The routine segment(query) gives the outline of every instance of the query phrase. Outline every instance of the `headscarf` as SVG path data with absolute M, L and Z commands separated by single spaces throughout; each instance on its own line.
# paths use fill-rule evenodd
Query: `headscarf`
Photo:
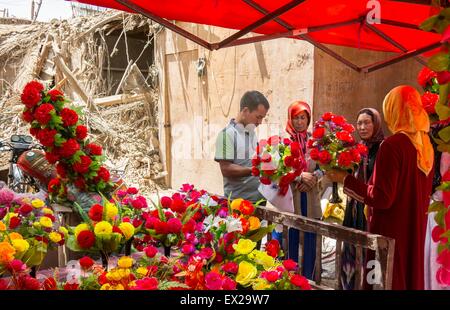
M 288 111 L 288 118 L 286 126 L 286 130 L 291 137 L 292 140 L 297 141 L 300 145 L 303 152 L 306 153 L 306 145 L 308 137 L 307 134 L 307 128 L 301 132 L 297 132 L 294 127 L 292 123 L 292 118 L 296 117 L 299 114 L 303 111 L 307 112 L 308 118 L 308 126 L 311 120 L 311 109 L 309 105 L 305 102 L 300 101 L 296 101 L 289 106 Z
M 374 144 L 378 144 L 384 140 L 384 133 L 382 127 L 382 120 L 380 114 L 376 109 L 372 108 L 364 108 L 359 111 L 357 115 L 366 114 L 370 115 L 372 119 L 373 125 L 373 132 L 371 137 L 367 140 L 362 140 L 363 143 L 370 149 Z M 369 111 L 373 114 L 367 113 L 368 112 L 366 111 Z
M 386 96 L 383 103 L 383 110 L 384 118 L 389 129 L 393 133 L 404 133 L 410 140 L 417 151 L 417 164 L 419 169 L 428 175 L 433 167 L 434 153 L 430 139 L 427 133 L 430 129 L 430 125 L 428 116 L 422 105 L 419 92 L 414 87 L 402 85 L 392 89 Z

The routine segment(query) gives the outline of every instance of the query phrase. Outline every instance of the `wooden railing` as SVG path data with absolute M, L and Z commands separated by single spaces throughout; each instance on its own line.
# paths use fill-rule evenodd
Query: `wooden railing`
M 341 254 L 344 243 L 354 246 L 356 250 L 355 285 L 355 289 L 364 289 L 364 282 L 365 258 L 372 250 L 373 257 L 379 264 L 381 275 L 381 281 L 373 286 L 374 289 L 382 289 L 387 290 L 391 289 L 395 240 L 384 236 L 369 233 L 301 216 L 290 213 L 281 212 L 265 207 L 258 207 L 256 213 L 260 219 L 264 219 L 271 223 L 281 224 L 283 227 L 283 240 L 282 244 L 284 253 L 288 253 L 288 228 L 297 228 L 300 232 L 299 261 L 304 253 L 303 237 L 305 232 L 315 233 L 317 235 L 316 244 L 316 254 L 314 280 L 311 284 L 318 289 L 340 289 L 341 277 Z M 334 287 L 327 286 L 322 284 L 322 240 L 324 236 L 336 240 L 335 276 Z M 269 240 L 272 235 L 268 235 Z

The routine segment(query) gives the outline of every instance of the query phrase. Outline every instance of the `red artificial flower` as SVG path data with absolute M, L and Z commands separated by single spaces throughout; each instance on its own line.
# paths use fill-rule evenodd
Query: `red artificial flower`
M 170 207 L 172 204 L 172 199 L 170 197 L 164 196 L 160 199 L 161 206 L 166 209 L 170 208 Z
M 21 223 L 21 219 L 17 216 L 13 216 L 15 217 L 10 218 L 9 227 L 10 229 L 14 229 L 20 225 Z
M 42 216 L 47 217 L 50 219 L 51 219 L 52 222 L 55 222 L 56 219 L 54 215 L 50 214 L 45 214 Z
M 436 262 L 441 265 L 446 269 L 450 271 L 450 250 L 446 248 L 440 252 L 438 256 Z
M 97 222 L 101 221 L 103 217 L 103 206 L 102 206 L 98 204 L 95 204 L 90 207 L 88 214 L 90 219 Z
M 251 172 L 252 176 L 259 176 L 260 172 L 256 167 L 252 167 L 252 168 Z
M 255 208 L 251 202 L 247 200 L 243 200 L 240 205 L 239 207 L 239 211 L 244 215 L 250 215 L 254 213 Z
M 112 228 L 112 232 L 114 233 L 123 234 L 122 230 L 117 226 L 114 225 Z
M 278 145 L 281 141 L 280 137 L 278 136 L 271 136 L 267 141 L 269 145 L 274 146 Z
M 262 162 L 267 163 L 272 161 L 272 158 L 270 154 L 268 153 L 266 153 L 262 155 L 261 160 Z
M 247 234 L 248 230 L 249 232 L 250 225 L 249 221 L 246 219 L 241 217 L 240 220 L 242 227 L 242 233 L 243 235 Z
M 54 108 L 52 104 L 46 103 L 45 104 L 41 104 L 36 110 L 34 114 L 34 118 L 42 125 L 47 125 L 50 121 L 52 118 L 51 112 L 54 111 Z
M 58 132 L 54 129 L 52 129 L 44 128 L 37 133 L 37 138 L 42 145 L 48 147 L 53 147 L 54 145 L 55 140 L 55 136 L 57 133 Z
M 59 154 L 64 158 L 71 158 L 79 149 L 80 151 L 80 146 L 76 140 L 71 138 L 72 139 L 69 139 L 65 142 L 62 145 L 59 149 Z
M 260 177 L 260 182 L 265 185 L 269 185 L 273 182 L 267 177 Z
M 144 222 L 140 219 L 136 218 L 137 219 L 133 219 L 132 224 L 135 228 L 136 228 L 142 225 L 143 223 Z
M 91 166 L 92 161 L 90 157 L 85 155 L 81 155 L 83 156 L 80 156 L 80 161 L 78 161 L 73 164 L 73 170 L 78 173 L 81 174 L 85 174 L 89 172 L 90 164 Z
M 180 213 L 184 213 L 186 211 L 187 207 L 185 203 L 182 199 L 174 198 L 176 199 L 173 199 L 171 204 L 170 209 L 174 212 Z
M 437 80 L 440 85 L 444 85 L 450 82 L 450 72 L 446 70 L 437 73 Z
M 431 70 L 427 67 L 425 65 L 419 73 L 417 77 L 417 81 L 419 85 L 420 85 L 424 88 L 433 84 L 432 79 L 436 77 L 437 77 L 437 73 Z
M 265 249 L 268 255 L 275 258 L 278 256 L 280 249 L 280 245 L 278 241 L 274 239 L 273 239 L 268 242 L 267 243 Z
M 181 232 L 182 226 L 182 222 L 177 218 L 172 218 L 167 221 L 168 229 L 168 231 L 171 233 L 177 234 Z
M 345 131 L 339 131 L 341 132 L 336 132 L 336 137 L 340 140 L 344 142 L 350 143 L 350 144 L 354 142 L 354 138 L 353 137 L 349 132 Z
M 63 289 L 66 290 L 78 290 L 79 286 L 79 284 L 77 283 L 70 283 L 68 282 L 64 284 Z
M 86 138 L 87 136 L 87 127 L 83 125 L 78 125 L 76 128 L 76 139 L 80 141 Z
M 330 121 L 333 117 L 334 116 L 331 112 L 327 112 L 323 114 L 321 118 L 324 120 L 322 121 Z
M 183 225 L 182 232 L 185 233 L 194 233 L 195 231 L 196 224 L 195 220 L 191 219 L 190 219 Z
M 60 113 L 63 123 L 63 125 L 67 127 L 72 126 L 74 126 L 78 121 L 78 115 L 74 110 L 67 108 L 63 108 Z
M 340 153 L 338 157 L 338 161 L 337 162 L 340 167 L 350 167 L 353 161 L 353 157 L 351 152 L 347 151 L 344 151 Z
M 258 166 L 260 164 L 261 160 L 259 156 L 255 155 L 252 159 L 252 166 Z
M 40 290 L 41 286 L 39 281 L 36 279 L 28 275 L 24 275 L 24 276 L 19 277 L 19 287 L 26 290 Z
M 357 149 L 352 149 L 350 150 L 352 157 L 352 161 L 356 163 L 359 163 L 361 160 L 361 155 L 358 149 L 356 148 Z
M 138 189 L 134 187 L 131 187 L 127 188 L 127 193 L 131 195 L 134 195 L 138 193 Z
M 86 231 L 82 231 L 78 234 L 77 239 L 78 245 L 83 249 L 88 249 L 92 247 L 95 243 L 95 237 L 94 233 L 88 230 L 84 230 Z
M 279 278 L 279 273 L 276 271 L 266 271 L 262 273 L 261 276 L 267 280 L 267 281 L 272 283 L 277 281 Z
M 37 137 L 38 134 L 40 130 L 40 128 L 31 127 L 29 130 L 30 134 L 35 137 Z
M 39 102 L 42 98 L 41 92 L 44 90 L 44 86 L 40 83 L 36 81 L 32 81 L 28 83 L 25 86 L 21 95 L 21 100 L 24 105 L 31 109 L 32 108 L 39 103 Z
M 299 143 L 295 141 L 290 144 L 291 156 L 295 157 L 299 157 L 300 155 L 300 147 Z
M 108 182 L 110 178 L 110 174 L 108 170 L 104 167 L 102 165 L 97 172 L 98 177 L 105 182 Z
M 332 158 L 329 152 L 325 150 L 319 152 L 319 162 L 324 165 L 325 165 L 331 162 Z
M 26 270 L 27 266 L 21 260 L 17 259 L 13 259 L 12 261 L 7 264 L 6 268 L 12 273 L 18 273 Z
M 284 160 L 284 163 L 286 167 L 292 167 L 294 162 L 294 158 L 291 156 L 286 156 Z
M 422 105 L 428 114 L 434 114 L 436 113 L 435 108 L 436 103 L 439 101 L 439 95 L 437 94 L 432 93 L 428 91 L 421 96 Z
M 102 147 L 98 145 L 93 143 L 88 143 L 85 148 L 90 155 L 99 156 L 102 154 Z
M 51 101 L 57 101 L 62 99 L 64 98 L 61 98 L 64 94 L 60 91 L 56 89 L 51 89 L 53 90 L 49 90 L 47 94 L 51 96 L 50 97 Z
M 303 290 L 311 290 L 311 287 L 308 281 L 305 277 L 298 275 L 294 275 L 290 278 L 290 282 L 294 285 L 302 289 Z
M 438 282 L 441 286 L 446 287 L 450 286 L 450 270 L 443 267 L 440 267 L 437 272 L 436 274 L 436 278 Z
M 80 176 L 75 179 L 74 184 L 77 188 L 83 191 L 86 189 L 86 183 L 85 179 L 81 176 Z
M 357 148 L 361 156 L 367 156 L 368 154 L 368 150 L 367 146 L 361 143 L 358 143 L 357 146 Z
M 49 183 L 48 188 L 48 192 L 51 193 L 56 193 L 61 185 L 60 180 L 59 178 L 53 178 Z
M 290 145 L 292 142 L 290 139 L 286 138 L 283 139 L 283 144 L 288 145 Z
M 131 204 L 134 209 L 138 209 L 138 210 L 149 207 L 148 206 L 146 200 L 143 196 L 139 196 L 132 200 L 131 199 Z
M 443 242 L 445 243 L 447 242 L 446 238 L 440 236 L 444 233 L 445 233 L 445 230 L 439 226 L 435 226 L 432 231 L 432 239 L 435 243 L 439 242 Z
M 226 263 L 220 268 L 224 271 L 224 272 L 232 274 L 237 274 L 239 265 L 235 262 L 231 261 Z
M 320 139 L 324 136 L 325 132 L 325 128 L 321 127 L 318 128 L 317 128 L 313 131 L 312 135 L 314 139 Z
M 332 120 L 335 124 L 340 126 L 345 124 L 346 123 L 346 119 L 342 116 L 338 115 L 334 115 L 336 116 L 333 116 Z
M 134 290 L 156 290 L 158 289 L 158 285 L 159 283 L 157 278 L 151 277 L 146 277 L 142 279 L 135 281 L 135 284 L 137 284 L 130 289 Z
M 235 281 L 228 277 L 224 277 L 223 280 L 222 289 L 225 290 L 236 290 L 237 284 Z
M 25 122 L 30 123 L 34 120 L 34 116 L 33 116 L 32 112 L 28 111 L 30 110 L 25 110 L 22 114 L 22 118 Z
M 164 234 L 164 235 L 169 233 L 169 228 L 167 223 L 162 221 L 158 219 L 153 222 L 155 223 L 153 223 L 156 234 Z
M 145 248 L 144 251 L 147 257 L 151 258 L 155 257 L 158 252 L 158 249 L 156 247 L 152 246 L 149 246 Z
M 319 160 L 319 150 L 317 148 L 313 148 L 310 152 L 310 155 L 311 159 L 316 161 Z
M 60 159 L 59 155 L 56 154 L 54 150 L 53 152 L 45 152 L 45 157 L 50 164 L 54 164 Z
M 283 260 L 283 265 L 286 270 L 291 271 L 292 271 L 296 270 L 298 266 L 297 262 L 293 261 L 295 260 L 289 259 L 284 261 Z
M 212 290 L 220 290 L 222 287 L 223 282 L 222 277 L 220 274 L 214 271 L 212 271 L 205 275 L 205 285 L 207 289 Z
M 345 131 L 350 132 L 348 133 L 353 133 L 355 130 L 354 126 L 351 124 L 346 123 L 342 125 L 342 129 Z
M 21 205 L 21 206 L 18 211 L 21 215 L 25 216 L 30 213 L 33 209 L 31 205 L 24 203 L 26 204 Z
M 57 285 L 56 280 L 52 277 L 45 279 L 42 284 L 44 290 L 57 290 Z
M 67 169 L 65 165 L 63 163 L 59 162 L 56 166 L 56 170 L 58 175 L 62 178 L 66 178 L 67 177 L 67 173 L 66 169 Z
M 48 244 L 49 240 L 46 238 L 42 236 L 35 236 L 35 240 L 39 241 L 40 242 L 44 242 L 42 243 Z

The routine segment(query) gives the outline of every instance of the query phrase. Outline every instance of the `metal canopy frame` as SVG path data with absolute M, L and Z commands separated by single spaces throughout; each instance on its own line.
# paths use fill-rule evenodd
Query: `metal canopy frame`
M 241 0 L 245 3 L 263 15 L 263 17 L 228 37 L 219 42 L 213 43 L 208 42 L 176 25 L 171 22 L 128 0 L 114 0 L 118 3 L 168 28 L 174 32 L 186 38 L 211 51 L 223 48 L 228 47 L 282 38 L 298 38 L 308 42 L 353 70 L 357 72 L 369 73 L 407 59 L 413 57 L 422 64 L 426 66 L 426 62 L 420 57 L 420 54 L 432 50 L 441 46 L 441 42 L 437 42 L 414 50 L 408 50 L 403 46 L 378 28 L 366 22 L 366 16 L 362 16 L 358 18 L 341 22 L 321 25 L 307 28 L 297 29 L 279 17 L 307 0 L 293 0 L 271 12 L 260 5 L 253 0 Z M 353 24 L 358 24 L 366 26 L 372 32 L 399 50 L 402 53 L 383 61 L 360 67 L 335 52 L 323 44 L 315 40 L 307 34 L 345 26 Z M 271 21 L 274 21 L 285 28 L 286 32 L 264 35 L 259 35 L 248 38 L 241 37 Z M 381 19 L 379 23 L 404 28 L 419 30 L 421 29 L 416 25 L 391 20 Z

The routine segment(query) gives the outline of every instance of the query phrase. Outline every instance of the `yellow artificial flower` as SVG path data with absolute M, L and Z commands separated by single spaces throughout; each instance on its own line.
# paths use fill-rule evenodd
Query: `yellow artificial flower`
M 54 214 L 53 210 L 50 210 L 52 209 L 45 207 L 47 208 L 43 208 L 42 211 L 44 214 L 52 215 Z
M 95 235 L 107 235 L 112 233 L 113 226 L 108 222 L 106 221 L 102 221 L 100 222 L 99 222 L 95 225 L 94 230 Z
M 246 261 L 242 261 L 239 265 L 238 270 L 238 272 L 236 276 L 236 282 L 242 285 L 242 286 L 246 286 L 250 285 L 252 280 L 257 274 L 257 268 L 252 264 Z
M 122 256 L 118 261 L 118 266 L 121 268 L 129 268 L 131 267 L 133 263 L 133 259 L 131 257 L 127 256 Z
M 0 222 L 0 231 L 5 231 L 6 230 L 6 226 L 1 220 Z
M 65 227 L 61 226 L 60 226 L 58 230 L 59 230 L 59 232 L 63 233 L 65 235 L 69 234 L 68 233 L 68 231 Z
M 254 216 L 250 216 L 248 219 L 249 225 L 249 230 L 252 231 L 260 228 L 261 226 L 260 219 Z
M 105 204 L 106 212 L 106 218 L 111 220 L 115 218 L 118 213 L 118 209 L 116 205 L 112 203 L 108 202 Z
M 33 225 L 34 228 L 39 229 L 41 228 L 41 224 L 38 222 L 34 222 Z
M 119 269 L 117 272 L 119 275 L 121 279 L 128 279 L 130 275 L 131 272 L 130 269 L 126 268 L 124 269 Z
M 233 247 L 235 250 L 235 254 L 238 255 L 243 255 L 248 254 L 256 247 L 256 243 L 248 239 L 240 239 L 238 243 L 233 245 Z
M 108 272 L 106 276 L 109 281 L 120 281 L 122 278 L 121 274 L 119 273 L 117 269 L 115 269 L 113 270 L 109 272 Z
M 56 243 L 60 242 L 62 238 L 60 234 L 56 232 L 52 232 L 49 234 L 49 238 L 52 242 Z
M 242 202 L 245 199 L 239 198 L 235 199 L 231 202 L 231 206 L 230 204 L 232 210 L 239 210 Z
M 1 242 L 0 243 L 0 264 L 6 264 L 10 262 L 14 259 L 14 255 L 16 252 L 15 248 L 12 245 L 5 241 Z
M 107 283 L 103 285 L 102 285 L 100 289 L 101 290 L 111 290 L 111 284 Z
M 38 199 L 33 199 L 31 203 L 34 208 L 40 208 L 44 206 L 45 204 L 42 200 Z
M 15 249 L 18 253 L 22 253 L 27 251 L 29 248 L 30 247 L 29 243 L 25 240 L 21 239 L 14 239 L 13 241 L 12 239 L 12 244 Z
M 140 267 L 138 268 L 137 268 L 136 272 L 140 278 L 141 278 L 145 277 L 148 273 L 148 269 L 144 267 Z
M 21 239 L 23 239 L 23 236 L 20 234 L 16 232 L 11 232 L 8 236 L 10 240 Z
M 45 216 L 44 216 L 40 218 L 39 222 L 43 227 L 47 228 L 51 228 L 53 225 L 53 223 L 50 218 L 49 218 Z
M 127 240 L 131 238 L 134 234 L 135 230 L 134 226 L 130 223 L 126 222 L 122 222 L 119 226 L 119 230 L 120 229 Z
M 257 264 L 262 265 L 265 270 L 269 270 L 270 268 L 274 267 L 275 263 L 275 259 L 271 256 L 269 255 L 265 252 L 257 250 L 255 250 L 247 256 Z
M 6 218 L 11 219 L 13 217 L 17 217 L 18 215 L 18 214 L 13 212 L 9 212 L 6 216 Z
M 270 288 L 270 283 L 269 285 L 268 281 L 263 278 L 258 278 L 253 281 L 252 286 L 253 290 L 265 290 Z
M 77 225 L 74 230 L 75 237 L 77 238 L 80 232 L 83 231 L 90 230 L 89 227 L 89 225 L 85 223 L 80 223 L 82 224 Z
M 124 286 L 123 285 L 119 283 L 119 284 L 112 286 L 111 286 L 110 290 L 124 290 Z

